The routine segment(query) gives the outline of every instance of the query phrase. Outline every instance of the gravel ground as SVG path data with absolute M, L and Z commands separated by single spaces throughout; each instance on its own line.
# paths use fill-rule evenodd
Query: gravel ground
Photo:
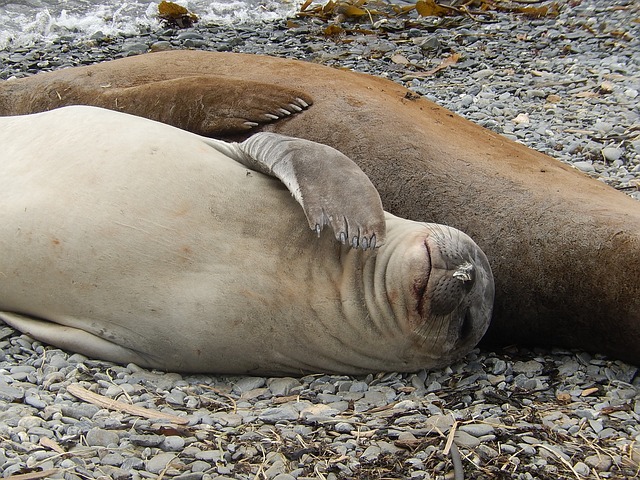
M 440 371 L 355 377 L 319 375 L 296 378 L 186 376 L 147 371 L 134 365 L 118 366 L 45 346 L 0 325 L 0 469 L 3 477 L 84 479 L 88 478 L 273 479 L 407 478 L 420 479 L 529 479 L 638 478 L 640 474 L 640 379 L 637 368 L 613 359 L 577 352 L 509 348 L 496 352 L 474 350 L 465 360 Z M 583 0 L 563 4 L 559 16 L 534 19 L 507 13 L 468 14 L 446 19 L 373 18 L 374 23 L 342 23 L 343 32 L 332 38 L 321 33 L 331 23 L 314 17 L 236 27 L 199 25 L 192 29 L 142 33 L 135 37 L 107 38 L 97 33 L 91 41 L 79 41 L 70 34 L 55 43 L 0 51 L 0 75 L 2 79 L 164 48 L 195 48 L 262 53 L 297 58 L 386 76 L 474 121 L 564 161 L 640 200 L 640 145 L 638 114 L 639 8 L 632 2 Z M 457 62 L 433 72 L 445 60 L 456 54 Z

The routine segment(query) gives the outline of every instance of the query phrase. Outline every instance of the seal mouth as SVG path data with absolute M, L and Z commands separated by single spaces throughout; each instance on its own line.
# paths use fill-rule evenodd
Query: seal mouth
M 423 244 L 426 251 L 426 256 L 428 268 L 424 277 L 419 277 L 414 284 L 414 290 L 416 301 L 417 299 L 416 308 L 417 313 L 421 318 L 424 316 L 426 292 L 430 278 L 431 266 L 433 265 L 432 258 L 431 249 L 426 239 L 424 239 Z

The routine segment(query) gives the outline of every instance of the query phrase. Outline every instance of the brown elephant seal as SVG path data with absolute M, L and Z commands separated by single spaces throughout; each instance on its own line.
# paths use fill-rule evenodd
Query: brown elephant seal
M 578 347 L 640 364 L 640 205 L 633 200 L 555 160 L 469 122 L 387 80 L 309 63 L 254 55 L 192 51 L 173 51 L 136 56 L 86 67 L 66 69 L 0 84 L 0 115 L 36 112 L 72 102 L 99 105 L 161 120 L 201 134 L 228 137 L 259 123 L 254 130 L 268 130 L 329 144 L 346 154 L 364 170 L 380 193 L 385 210 L 402 217 L 454 226 L 469 234 L 487 254 L 496 280 L 496 297 L 493 322 L 483 341 L 493 345 L 519 343 L 524 345 Z M 277 98 L 285 106 L 297 97 L 312 105 L 304 111 L 264 125 L 278 115 L 260 117 L 260 102 L 267 112 L 273 108 L 271 103 L 252 99 L 258 83 L 261 96 Z M 230 106 L 229 87 L 250 98 L 248 105 Z M 208 118 L 194 124 L 192 118 Z
M 384 371 L 405 371 L 442 366 L 468 353 L 488 328 L 493 298 L 493 281 L 487 258 L 470 238 L 453 228 L 404 220 L 383 212 L 377 193 L 365 175 L 345 156 L 326 146 L 263 132 L 238 145 L 212 140 L 147 119 L 93 107 L 76 106 L 33 115 L 0 118 L 0 201 L 3 210 L 0 225 L 0 319 L 37 339 L 94 357 L 173 371 L 246 374 L 300 374 L 310 372 L 360 373 Z M 335 235 L 318 234 L 325 223 L 331 226 Z M 354 245 L 370 247 L 375 236 L 379 239 L 377 248 L 350 248 Z M 279 176 L 282 183 L 253 169 Z M 342 246 L 333 236 L 349 242 Z

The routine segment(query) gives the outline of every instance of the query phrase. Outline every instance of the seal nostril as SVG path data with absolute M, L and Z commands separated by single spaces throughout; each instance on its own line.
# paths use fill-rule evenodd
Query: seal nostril
M 475 276 L 475 269 L 472 263 L 468 262 L 465 262 L 457 268 L 454 272 L 452 276 L 466 284 L 467 283 L 473 283 Z

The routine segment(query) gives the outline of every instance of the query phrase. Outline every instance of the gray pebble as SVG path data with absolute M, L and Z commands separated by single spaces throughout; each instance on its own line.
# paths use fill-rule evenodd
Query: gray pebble
M 573 162 L 573 166 L 586 173 L 595 172 L 595 169 L 593 165 L 590 161 L 576 161 L 578 162 Z
M 458 427 L 460 430 L 476 437 L 481 437 L 487 435 L 492 434 L 496 431 L 493 426 L 485 424 L 466 424 Z
M 618 148 L 612 147 L 606 147 L 601 150 L 601 152 L 603 156 L 606 161 L 613 162 L 619 159 L 622 155 L 622 150 Z
M 272 394 L 276 396 L 285 396 L 289 395 L 292 390 L 300 386 L 300 383 L 297 379 L 285 377 L 286 378 L 277 378 L 271 379 L 268 383 L 268 387 Z
M 178 436 L 166 436 L 160 446 L 164 451 L 179 451 L 183 449 L 185 445 L 185 441 L 182 437 Z
M 89 404 L 79 404 L 75 405 L 62 405 L 61 410 L 62 414 L 68 417 L 74 418 L 79 420 L 84 417 L 91 419 L 99 410 L 97 406 Z
M 164 470 L 169 464 L 177 459 L 177 455 L 174 453 L 161 453 L 156 455 L 149 459 L 146 463 L 146 469 L 151 473 L 157 474 Z
M 264 422 L 269 423 L 275 423 L 283 421 L 293 421 L 298 419 L 299 414 L 297 410 L 291 405 L 282 405 L 284 406 L 275 407 L 266 409 L 258 415 L 258 418 Z
M 296 477 L 293 476 L 287 473 L 281 473 L 272 478 L 274 479 L 272 480 L 296 480 Z
M 234 387 L 234 391 L 241 393 L 248 392 L 248 391 L 263 387 L 266 383 L 265 379 L 261 377 L 243 377 L 236 381 Z
M 147 447 L 155 447 L 160 445 L 164 441 L 165 437 L 161 435 L 147 434 L 133 434 L 129 436 L 129 441 L 133 444 L 142 446 Z
M 7 383 L 0 381 L 0 401 L 11 402 L 15 402 L 21 400 L 24 396 L 24 390 L 7 384 Z
M 186 473 L 172 477 L 173 480 L 200 480 L 204 477 L 203 473 L 199 472 L 193 472 L 189 473 Z
M 381 448 L 376 445 L 372 445 L 368 447 L 367 447 L 360 457 L 360 459 L 366 462 L 371 462 L 375 461 L 379 457 L 381 453 Z
M 457 444 L 463 447 L 470 448 L 477 447 L 482 442 L 477 437 L 466 432 L 462 430 L 457 430 L 454 435 L 454 439 Z
M 210 466 L 212 465 L 207 462 L 201 460 L 197 460 L 192 463 L 188 466 L 190 467 L 192 472 L 204 472 L 213 467 Z
M 118 453 L 109 453 L 102 457 L 101 460 L 102 464 L 113 466 L 121 466 L 125 460 L 123 456 Z
M 98 428 L 93 428 L 87 432 L 86 437 L 86 441 L 89 446 L 101 446 L 106 447 L 112 445 L 118 445 L 119 441 L 119 437 L 117 431 L 105 430 Z

